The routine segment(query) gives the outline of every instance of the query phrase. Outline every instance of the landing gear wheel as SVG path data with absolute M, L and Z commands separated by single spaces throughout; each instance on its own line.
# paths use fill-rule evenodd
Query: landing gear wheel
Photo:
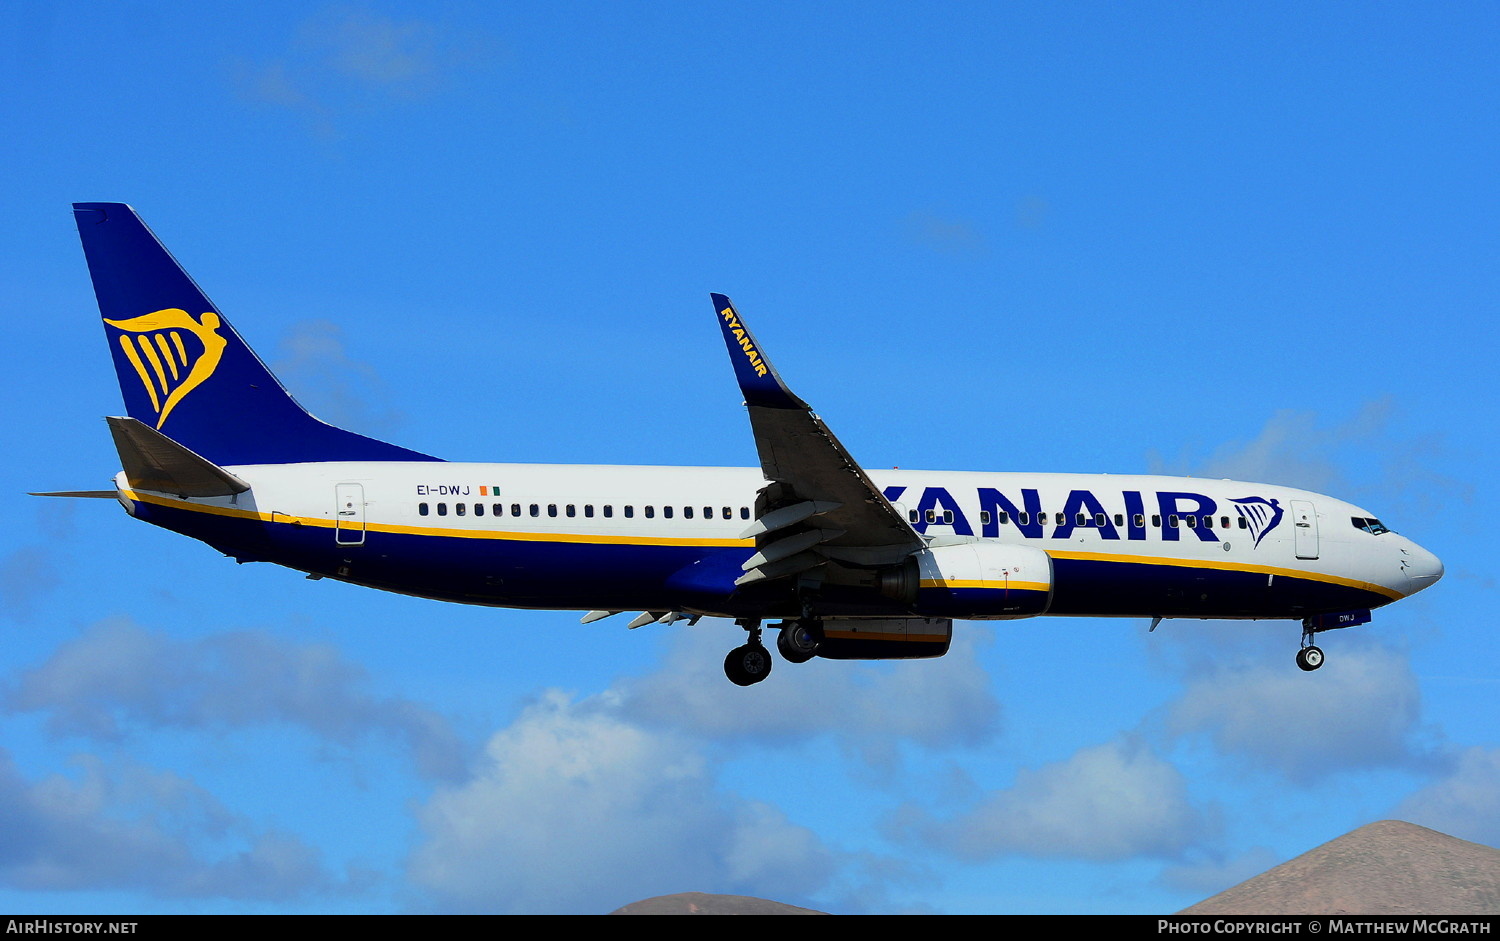
M 821 641 L 821 632 L 815 624 L 802 621 L 792 621 L 783 625 L 778 635 L 777 648 L 783 658 L 792 663 L 804 663 L 815 656 Z
M 747 644 L 733 649 L 726 657 L 724 667 L 726 675 L 730 681 L 739 686 L 749 686 L 764 680 L 771 671 L 774 660 L 762 644 Z
M 1298 667 L 1304 671 L 1312 671 L 1317 669 L 1324 663 L 1324 655 L 1319 647 L 1311 645 L 1299 650 L 1296 659 Z

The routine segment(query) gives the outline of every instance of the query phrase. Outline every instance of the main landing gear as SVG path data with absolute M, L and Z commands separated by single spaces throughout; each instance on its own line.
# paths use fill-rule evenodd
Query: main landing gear
M 756 619 L 740 619 L 735 622 L 749 633 L 748 643 L 729 652 L 724 663 L 725 672 L 730 681 L 740 686 L 748 686 L 761 682 L 771 673 L 773 659 L 762 642 L 760 621 Z M 776 645 L 783 658 L 792 663 L 804 663 L 816 655 L 822 640 L 821 624 L 817 619 L 806 618 L 781 622 Z
M 770 674 L 772 667 L 772 657 L 761 642 L 761 629 L 759 619 L 740 619 L 735 622 L 749 632 L 749 642 L 730 651 L 725 660 L 724 667 L 726 675 L 731 682 L 740 686 L 749 686 L 762 681 Z

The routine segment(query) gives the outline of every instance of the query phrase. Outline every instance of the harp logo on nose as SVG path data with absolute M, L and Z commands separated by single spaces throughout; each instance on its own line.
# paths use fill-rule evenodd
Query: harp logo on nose
M 1245 497 L 1231 500 L 1241 518 L 1245 520 L 1255 541 L 1254 546 L 1258 548 L 1260 541 L 1282 521 L 1284 511 L 1278 500 L 1259 497 Z
M 197 321 L 183 309 L 170 308 L 125 320 L 103 320 L 118 331 L 117 342 L 141 381 L 157 417 L 155 426 L 159 431 L 173 410 L 186 396 L 212 376 L 218 366 L 227 343 L 217 332 L 222 323 L 217 313 L 205 311 Z

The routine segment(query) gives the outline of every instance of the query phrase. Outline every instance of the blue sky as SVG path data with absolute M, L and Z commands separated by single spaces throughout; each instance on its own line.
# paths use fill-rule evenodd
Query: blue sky
M 1497 269 L 1497 8 L 1487 4 L 791 4 L 59 4 L 10 6 L 2 15 L 7 226 L 0 226 L 0 333 L 10 444 L 0 478 L 0 909 L 15 912 L 602 912 L 646 896 L 689 890 L 761 895 L 835 912 L 1167 912 L 1183 907 L 1362 824 L 1393 816 L 1500 846 L 1500 665 L 1492 546 Z M 625 631 L 621 618 L 580 627 L 575 614 L 474 609 L 387 595 L 230 560 L 98 502 L 40 501 L 25 490 L 103 487 L 118 465 L 101 417 L 121 409 L 68 203 L 131 202 L 245 336 L 319 417 L 454 460 L 753 465 L 754 449 L 706 294 L 732 295 L 786 378 L 867 466 L 1232 476 L 1306 487 L 1358 502 L 1445 560 L 1443 583 L 1323 642 L 1327 667 L 1297 672 L 1295 624 L 1050 619 L 963 626 L 951 655 L 931 663 L 783 665 L 758 688 L 731 688 L 720 665 L 737 632 L 726 622 Z

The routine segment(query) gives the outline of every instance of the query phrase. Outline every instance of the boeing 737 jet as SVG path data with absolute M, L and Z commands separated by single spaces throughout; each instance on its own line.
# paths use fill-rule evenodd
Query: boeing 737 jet
M 725 659 L 725 672 L 739 686 L 765 680 L 774 662 L 761 639 L 767 621 L 786 661 L 936 657 L 948 651 L 955 620 L 1072 616 L 1167 618 L 1289 619 L 1302 625 L 1297 665 L 1311 671 L 1324 661 L 1315 634 L 1370 621 L 1370 611 L 1433 585 L 1444 573 L 1440 560 L 1360 507 L 1325 495 L 1270 484 L 1174 477 L 863 469 L 810 407 L 788 388 L 728 297 L 712 294 L 713 306 L 747 409 L 760 466 L 747 468 L 457 463 L 380 441 L 318 421 L 295 401 L 128 205 L 82 202 L 73 208 L 128 415 L 107 419 L 123 467 L 111 490 L 49 494 L 114 498 L 139 519 L 203 541 L 239 562 L 268 561 L 323 578 L 446 601 L 517 608 L 586 611 L 583 622 L 639 611 L 628 626 L 725 617 L 749 634 Z

